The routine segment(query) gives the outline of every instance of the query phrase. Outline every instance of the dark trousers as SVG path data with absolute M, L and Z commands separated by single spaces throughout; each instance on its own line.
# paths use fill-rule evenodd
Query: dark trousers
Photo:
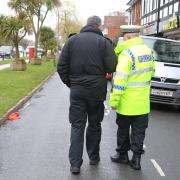
M 71 166 L 81 167 L 83 160 L 82 160 L 84 141 L 84 132 L 86 124 L 88 117 L 88 125 L 86 131 L 86 146 L 88 155 L 91 160 L 97 160 L 99 159 L 99 155 L 101 136 L 101 121 L 103 120 L 104 114 L 104 106 L 103 101 L 95 101 L 86 99 L 78 96 L 71 93 L 70 98 L 70 102 L 69 117 L 71 125 L 71 134 L 70 143 L 69 158 Z
M 143 143 L 144 141 L 146 128 L 148 127 L 148 114 L 135 116 L 128 116 L 117 114 L 117 117 L 116 122 L 118 126 L 117 135 L 117 147 L 116 151 L 122 153 L 124 153 L 130 150 L 132 150 L 134 154 L 139 154 L 139 155 L 143 154 Z M 130 131 L 130 126 L 131 128 L 131 134 Z

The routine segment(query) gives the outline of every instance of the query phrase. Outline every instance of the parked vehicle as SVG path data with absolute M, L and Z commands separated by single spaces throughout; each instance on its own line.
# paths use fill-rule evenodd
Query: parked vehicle
M 0 57 L 3 59 L 7 58 L 11 58 L 14 54 L 13 47 L 11 46 L 0 46 Z
M 156 55 L 156 70 L 155 75 L 152 79 L 151 94 L 151 102 L 161 103 L 165 104 L 180 105 L 180 42 L 168 39 L 153 37 L 143 37 L 144 41 L 153 49 Z
M 155 75 L 152 79 L 151 84 L 151 102 L 166 104 L 168 104 L 180 106 L 180 42 L 173 40 L 162 38 L 146 36 L 141 36 L 144 40 L 145 43 L 151 48 L 152 48 L 155 54 L 156 58 L 156 68 Z M 120 40 L 122 43 L 122 38 Z

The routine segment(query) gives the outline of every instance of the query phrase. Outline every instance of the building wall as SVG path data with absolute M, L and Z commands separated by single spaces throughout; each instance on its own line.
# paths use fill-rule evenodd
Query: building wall
M 105 35 L 112 40 L 115 40 L 118 36 L 119 38 L 119 36 L 121 32 L 120 26 L 123 25 L 127 25 L 128 23 L 128 17 L 123 15 L 124 14 L 117 16 L 105 16 L 104 19 L 104 25 L 105 31 L 103 32 L 106 32 Z
M 151 35 L 163 37 L 166 37 L 174 39 L 180 39 L 180 1 L 178 0 L 141 0 L 141 23 L 144 27 L 142 32 L 146 35 Z
M 108 32 L 108 37 L 113 40 L 114 39 L 118 38 L 120 36 L 121 32 L 120 28 L 113 27 L 109 27 Z
M 179 0 L 140 0 L 142 1 L 142 5 L 141 9 L 142 13 L 141 22 L 142 25 L 145 25 L 154 21 L 157 21 L 159 17 L 160 21 L 161 19 L 165 19 L 177 12 L 180 12 L 179 7 Z
M 140 25 L 141 24 L 140 15 L 141 6 L 141 2 L 142 1 L 138 0 L 133 2 L 135 3 L 132 5 L 132 24 L 135 25 Z

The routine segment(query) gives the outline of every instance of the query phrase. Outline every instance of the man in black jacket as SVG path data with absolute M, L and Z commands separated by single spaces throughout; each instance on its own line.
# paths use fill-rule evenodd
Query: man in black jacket
M 61 79 L 70 89 L 70 101 L 69 118 L 71 125 L 71 143 L 69 153 L 69 158 L 71 166 L 70 171 L 74 174 L 78 174 L 83 161 L 82 159 L 84 140 L 84 132 L 87 119 L 88 117 L 88 126 L 86 132 L 86 145 L 87 151 L 90 161 L 90 165 L 96 165 L 100 160 L 99 151 L 100 147 L 101 135 L 101 121 L 103 120 L 104 112 L 104 106 L 103 101 L 105 100 L 107 91 L 107 81 L 104 74 L 114 72 L 116 67 L 116 56 L 115 56 L 112 44 L 106 39 L 104 37 L 101 31 L 101 19 L 97 16 L 90 16 L 87 21 L 87 25 L 81 29 L 80 33 L 73 36 L 68 39 L 63 48 L 59 60 L 57 70 L 59 74 Z

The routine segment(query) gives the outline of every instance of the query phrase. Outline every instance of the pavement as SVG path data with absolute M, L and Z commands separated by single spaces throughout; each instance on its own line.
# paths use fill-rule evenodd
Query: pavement
M 5 65 L 0 65 L 0 70 L 2 70 L 10 67 L 10 64 L 3 64 Z
M 71 174 L 69 170 L 68 152 L 69 148 L 70 126 L 68 118 L 69 98 L 69 90 L 60 80 L 56 73 L 42 88 L 39 92 L 34 95 L 24 106 L 20 111 L 21 120 L 13 121 L 8 121 L 0 127 L 0 180 L 86 180 L 162 180 L 179 180 L 180 155 L 179 151 L 180 145 L 179 137 L 180 121 L 180 114 L 176 108 L 165 106 L 153 105 L 150 117 L 150 121 L 144 146 L 146 152 L 142 159 L 142 171 L 136 171 L 132 169 L 127 165 L 122 165 L 114 163 L 110 161 L 110 155 L 115 152 L 116 144 L 116 132 L 117 128 L 115 122 L 115 112 L 110 109 L 107 102 L 105 102 L 106 108 L 105 117 L 102 123 L 102 129 L 103 129 L 100 154 L 101 160 L 98 166 L 90 166 L 87 154 L 85 148 L 83 157 L 84 161 L 81 170 L 81 174 L 76 176 Z M 110 91 L 110 83 L 107 90 Z M 133 155 L 130 153 L 130 157 Z

